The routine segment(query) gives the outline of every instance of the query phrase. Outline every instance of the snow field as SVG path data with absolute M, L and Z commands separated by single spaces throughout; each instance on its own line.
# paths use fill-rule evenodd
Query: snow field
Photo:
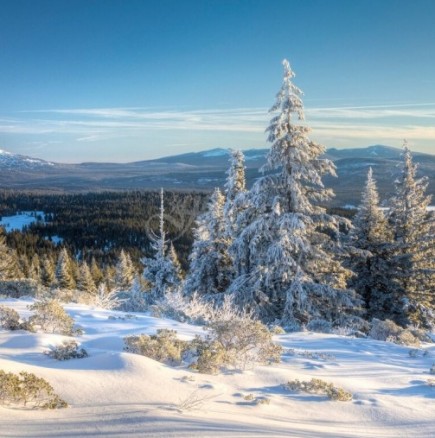
M 70 404 L 71 408 L 54 411 L 32 411 L 0 407 L 0 437 L 110 436 L 201 437 L 229 436 L 234 437 L 278 436 L 305 437 L 431 437 L 435 435 L 435 388 L 428 386 L 429 369 L 435 360 L 435 346 L 426 343 L 416 358 L 409 357 L 409 348 L 379 341 L 305 332 L 275 336 L 285 349 L 281 364 L 242 372 L 227 372 L 216 376 L 194 373 L 184 367 L 170 367 L 143 356 L 123 352 L 123 338 L 130 334 L 155 333 L 158 328 L 174 329 L 182 339 L 192 339 L 194 335 L 203 333 L 202 328 L 166 319 L 154 318 L 146 315 L 96 309 L 72 303 L 65 308 L 86 334 L 77 339 L 89 354 L 88 358 L 57 362 L 43 353 L 51 346 L 57 344 L 68 337 L 50 334 L 0 331 L 0 369 L 13 372 L 28 371 L 48 380 L 58 394 Z M 354 393 L 352 402 L 334 402 L 321 395 L 293 393 L 283 388 L 283 384 L 293 379 L 310 380 L 314 376 Z M 30 314 L 27 307 L 33 301 L 4 299 L 0 303 L 15 309 L 25 318 Z M 198 409 L 179 411 L 180 402 L 195 398 L 200 404 Z M 244 398 L 249 394 L 270 399 L 270 405 L 258 405 Z

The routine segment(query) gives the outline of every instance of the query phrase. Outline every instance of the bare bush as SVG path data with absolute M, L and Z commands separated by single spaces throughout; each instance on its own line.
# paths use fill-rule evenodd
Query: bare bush
M 18 374 L 10 373 L 0 370 L 0 404 L 8 406 L 21 406 L 30 409 L 49 409 L 64 408 L 69 405 L 57 395 L 51 385 L 44 379 L 38 377 L 32 373 L 22 372 Z
M 203 394 L 198 387 L 197 389 L 192 392 L 186 397 L 184 399 L 180 399 L 178 404 L 176 405 L 177 409 L 181 412 L 187 411 L 198 410 L 202 408 L 206 402 L 216 397 L 212 395 Z

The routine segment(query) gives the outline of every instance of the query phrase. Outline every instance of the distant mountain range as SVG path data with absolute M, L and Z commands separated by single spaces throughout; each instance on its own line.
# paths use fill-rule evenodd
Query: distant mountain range
M 189 153 L 157 159 L 127 163 L 94 163 L 66 164 L 50 162 L 26 156 L 0 151 L 0 188 L 57 192 L 73 192 L 151 189 L 162 187 L 166 189 L 194 190 L 209 190 L 224 183 L 230 151 L 218 148 L 201 152 Z M 342 149 L 329 148 L 324 156 L 334 161 L 337 168 L 338 178 L 328 176 L 324 178 L 325 185 L 334 189 L 336 196 L 332 203 L 334 205 L 358 204 L 369 165 L 373 168 L 382 198 L 390 196 L 393 190 L 393 183 L 400 171 L 401 149 L 380 145 L 375 145 L 364 148 Z M 251 149 L 244 151 L 249 185 L 260 175 L 258 170 L 264 163 L 268 149 Z M 429 193 L 435 195 L 435 156 L 416 152 L 413 159 L 419 164 L 419 174 L 429 176 Z

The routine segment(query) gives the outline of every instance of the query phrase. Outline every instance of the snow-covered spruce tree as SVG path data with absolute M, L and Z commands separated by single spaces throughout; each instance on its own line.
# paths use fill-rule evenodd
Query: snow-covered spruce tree
M 383 210 L 379 207 L 379 196 L 371 167 L 368 172 L 366 185 L 362 195 L 362 201 L 353 222 L 354 227 L 351 232 L 351 238 L 353 246 L 352 263 L 352 269 L 355 274 L 350 283 L 351 285 L 364 299 L 369 318 L 387 319 L 391 317 L 395 303 L 392 296 L 388 274 L 393 268 L 390 262 L 392 234 Z
M 240 307 L 253 309 L 264 321 L 281 320 L 283 324 L 295 327 L 312 319 L 323 319 L 334 321 L 352 311 L 358 302 L 354 292 L 346 289 L 346 283 L 350 273 L 342 267 L 340 260 L 342 251 L 339 240 L 339 218 L 327 214 L 318 204 L 329 199 L 334 194 L 325 188 L 320 177 L 326 173 L 335 174 L 334 165 L 328 160 L 319 158 L 324 151 L 324 147 L 308 139 L 309 128 L 294 123 L 293 117 L 303 120 L 302 92 L 291 82 L 294 75 L 289 64 L 285 59 L 283 84 L 270 111 L 276 113 L 267 129 L 271 149 L 267 156 L 267 162 L 263 169 L 267 173 L 255 182 L 247 197 L 249 205 L 240 220 L 245 227 L 234 244 L 236 263 L 242 266 L 241 273 L 231 285 L 230 292 Z M 296 278 L 299 284 L 294 284 Z
M 173 262 L 174 257 L 168 251 L 168 242 L 166 239 L 166 234 L 164 220 L 164 192 L 161 188 L 160 200 L 161 198 L 159 225 L 159 234 L 154 236 L 152 246 L 155 252 L 154 258 L 143 258 L 144 270 L 143 276 L 145 281 L 150 287 L 150 293 L 149 297 L 151 303 L 164 299 L 168 293 L 175 291 L 180 286 L 179 267 L 175 266 Z M 173 252 L 175 255 L 175 248 Z
M 182 267 L 178 257 L 178 255 L 172 242 L 171 242 L 169 246 L 169 248 L 167 256 L 174 269 L 174 282 L 176 283 L 180 283 L 183 279 L 184 275 Z
M 226 182 L 224 187 L 225 191 L 224 218 L 225 222 L 225 230 L 227 237 L 233 240 L 238 233 L 237 224 L 238 223 L 237 219 L 240 212 L 243 208 L 243 201 L 241 195 L 246 192 L 246 184 L 245 173 L 244 156 L 242 152 L 238 150 L 231 151 L 230 164 L 227 174 Z
M 229 251 L 230 240 L 227 236 L 226 231 L 226 224 L 224 218 L 224 213 L 225 197 L 217 187 L 209 200 L 207 211 L 200 215 L 196 222 L 196 227 L 194 231 L 194 241 L 191 255 L 189 272 L 185 284 L 185 291 L 186 295 L 191 296 L 195 294 L 199 296 L 212 299 L 216 298 L 216 294 L 222 293 L 226 291 L 230 284 L 233 276 L 233 266 Z
M 104 276 L 94 257 L 92 257 L 90 269 L 91 271 L 92 277 L 96 286 L 98 286 L 103 280 Z
M 32 256 L 31 262 L 29 268 L 29 277 L 39 283 L 41 280 L 41 271 L 39 255 L 36 253 Z
M 135 271 L 130 255 L 123 250 L 121 252 L 118 258 L 116 266 L 116 272 L 115 279 L 116 287 L 122 290 L 128 290 L 132 286 L 135 276 Z
M 43 286 L 50 287 L 54 285 L 56 279 L 55 274 L 55 267 L 53 261 L 48 256 L 44 256 L 42 259 L 41 263 L 42 267 L 41 272 L 41 282 Z
M 77 288 L 82 291 L 94 294 L 98 291 L 94 281 L 88 264 L 84 260 L 80 266 L 79 273 L 79 277 L 77 283 Z
M 18 264 L 18 258 L 16 252 L 12 250 L 7 246 L 5 241 L 5 237 L 0 228 L 0 281 L 2 281 L 20 278 L 22 277 Z
M 395 302 L 401 305 L 392 319 L 399 324 L 404 325 L 410 324 L 427 328 L 435 324 L 435 269 L 434 265 L 435 249 L 435 217 L 426 210 L 432 198 L 425 194 L 429 182 L 426 177 L 416 178 L 417 167 L 413 162 L 411 153 L 405 141 L 403 155 L 403 168 L 399 178 L 396 182 L 396 190 L 395 195 L 391 200 L 389 220 L 394 232 L 394 253 L 392 261 L 395 268 L 391 273 L 391 284 L 394 288 Z
M 59 254 L 56 267 L 55 274 L 57 285 L 59 288 L 66 289 L 74 289 L 76 285 L 73 275 L 72 268 L 72 262 L 70 257 L 67 251 L 64 247 Z

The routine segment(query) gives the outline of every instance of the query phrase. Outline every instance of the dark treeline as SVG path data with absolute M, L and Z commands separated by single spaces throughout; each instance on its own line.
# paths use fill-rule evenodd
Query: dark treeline
M 151 191 L 111 192 L 79 194 L 44 194 L 25 192 L 13 192 L 1 191 L 0 196 L 0 216 L 10 216 L 23 211 L 41 211 L 45 213 L 45 221 L 39 221 L 26 228 L 23 233 L 19 232 L 7 233 L 7 243 L 9 247 L 15 249 L 20 257 L 26 256 L 30 260 L 35 253 L 40 256 L 49 255 L 55 258 L 63 245 L 78 259 L 90 262 L 93 257 L 102 266 L 114 263 L 122 249 L 130 254 L 134 263 L 139 267 L 141 256 L 152 256 L 153 251 L 149 239 L 158 228 L 158 216 L 160 201 L 158 192 Z M 173 241 L 183 267 L 187 267 L 187 260 L 193 239 L 192 230 L 196 216 L 204 209 L 207 201 L 207 194 L 192 192 L 165 192 L 165 219 L 169 240 Z M 63 241 L 61 245 L 55 245 L 49 239 L 54 236 L 59 236 Z

